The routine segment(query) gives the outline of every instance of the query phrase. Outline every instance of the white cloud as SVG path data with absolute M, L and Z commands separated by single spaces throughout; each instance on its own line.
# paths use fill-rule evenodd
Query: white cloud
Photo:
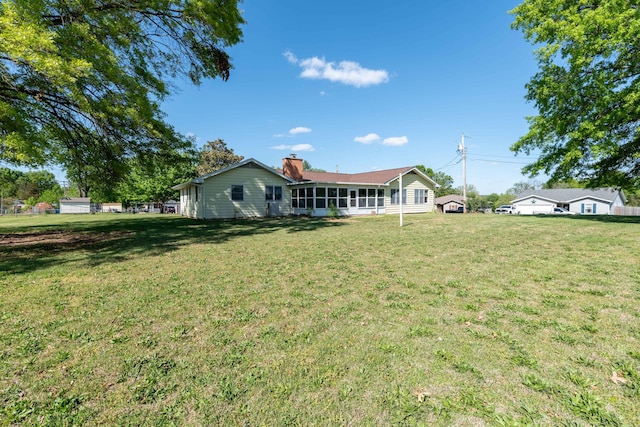
M 376 70 L 364 68 L 358 63 L 353 61 L 342 61 L 337 64 L 333 62 L 327 62 L 325 58 L 312 57 L 300 60 L 290 51 L 282 53 L 288 61 L 301 67 L 302 71 L 299 77 L 311 79 L 322 79 L 345 84 L 357 87 L 363 87 L 385 83 L 389 81 L 389 73 L 385 70 Z
M 309 133 L 313 131 L 309 128 L 305 127 L 296 127 L 289 130 L 289 132 L 290 135 L 296 135 L 298 134 Z
M 294 145 L 290 148 L 294 151 L 315 151 L 314 147 L 310 144 L 296 144 L 298 145 Z
M 291 63 L 296 64 L 298 63 L 298 60 L 296 56 L 290 51 L 285 51 L 283 54 L 287 60 L 287 61 Z
M 374 133 L 370 133 L 364 136 L 359 136 L 354 138 L 354 141 L 357 142 L 364 144 L 370 144 L 380 139 L 379 135 L 378 135 Z
M 271 147 L 272 149 L 279 150 L 289 150 L 297 152 L 308 151 L 315 151 L 315 148 L 310 144 L 299 144 L 291 146 L 292 145 L 286 145 L 282 144 L 280 145 Z
M 400 137 L 393 137 L 385 138 L 382 143 L 383 145 L 392 146 L 400 146 L 404 145 L 408 143 L 408 139 L 405 135 Z

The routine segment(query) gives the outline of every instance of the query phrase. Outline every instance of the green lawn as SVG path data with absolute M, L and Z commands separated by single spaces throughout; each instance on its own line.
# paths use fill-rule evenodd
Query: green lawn
M 497 215 L 407 215 L 401 230 L 397 215 L 329 220 L 309 218 L 202 222 L 168 215 L 105 215 L 0 217 L 0 425 L 437 425 L 640 426 L 640 217 L 532 217 Z

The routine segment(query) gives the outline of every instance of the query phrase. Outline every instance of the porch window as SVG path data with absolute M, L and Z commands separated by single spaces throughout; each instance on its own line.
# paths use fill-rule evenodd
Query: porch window
M 234 201 L 243 201 L 243 185 L 231 185 L 231 200 Z
M 336 188 L 330 188 L 332 187 L 328 188 L 328 202 L 327 206 L 331 207 L 332 204 L 334 207 L 338 207 L 337 199 L 338 195 L 338 189 Z
M 348 204 L 347 199 L 348 201 L 348 192 L 347 188 L 340 188 L 338 189 L 339 193 L 338 206 L 340 208 L 347 208 Z
M 316 208 L 321 209 L 323 209 L 327 207 L 326 202 L 326 188 L 322 187 L 318 187 L 317 189 L 316 187 Z
M 380 207 L 384 207 L 385 201 L 384 202 L 385 196 L 385 190 L 383 189 L 378 189 L 377 192 L 377 198 L 378 198 L 377 202 L 377 206 Z
M 367 189 L 363 188 L 359 188 L 361 189 L 358 189 L 358 207 L 361 208 L 366 208 L 367 206 Z

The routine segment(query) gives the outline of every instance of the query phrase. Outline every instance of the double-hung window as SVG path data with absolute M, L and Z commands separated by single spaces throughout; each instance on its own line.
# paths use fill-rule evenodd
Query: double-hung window
M 399 189 L 391 189 L 391 195 L 390 193 L 391 199 L 390 203 L 393 205 L 399 205 L 400 201 L 399 197 L 400 193 Z M 403 188 L 402 193 L 402 204 L 406 204 L 407 202 L 407 190 Z
M 231 200 L 234 201 L 243 201 L 244 198 L 243 185 L 231 185 Z
M 417 204 L 426 204 L 428 200 L 428 190 L 422 189 L 415 189 L 414 192 L 414 203 Z

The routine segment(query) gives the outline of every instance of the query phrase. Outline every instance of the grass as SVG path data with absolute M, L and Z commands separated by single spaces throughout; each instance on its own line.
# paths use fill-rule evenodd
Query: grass
M 162 215 L 0 217 L 0 425 L 499 425 L 640 426 L 640 219 L 628 217 L 518 217 L 499 215 L 407 215 L 402 230 L 395 215 L 331 220 L 309 218 L 202 222 Z

